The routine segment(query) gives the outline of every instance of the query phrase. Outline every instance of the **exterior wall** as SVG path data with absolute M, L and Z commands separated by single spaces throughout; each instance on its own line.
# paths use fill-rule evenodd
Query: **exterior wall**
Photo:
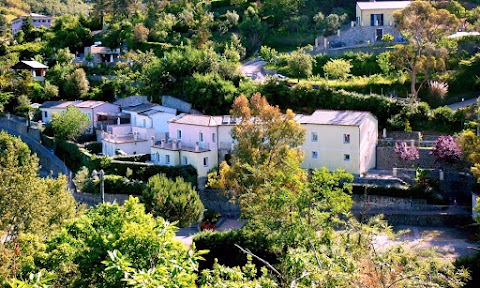
M 178 150 L 163 149 L 157 146 L 153 146 L 155 147 L 151 147 L 151 161 L 156 164 L 160 165 L 171 166 L 176 166 L 180 165 L 180 151 Z M 167 154 L 170 158 L 170 162 L 166 162 Z
M 304 150 L 305 158 L 301 168 L 310 169 L 320 168 L 324 166 L 331 171 L 340 168 L 345 169 L 348 173 L 360 174 L 360 141 L 359 128 L 354 126 L 321 125 L 309 124 L 303 124 L 302 127 L 306 129 L 306 140 L 302 147 Z M 344 140 L 344 134 L 350 134 L 350 143 L 345 145 Z M 312 142 L 312 132 L 316 132 L 318 136 L 317 142 Z M 314 159 L 312 155 L 313 150 L 317 152 L 318 158 Z M 350 160 L 344 160 L 345 154 L 350 155 Z
M 41 17 L 37 17 L 33 16 L 29 18 L 31 18 L 33 23 L 34 28 L 45 27 L 51 27 L 52 23 L 52 18 L 47 16 Z M 14 35 L 19 31 L 21 30 L 26 19 L 26 16 L 22 16 L 17 18 L 13 19 L 11 23 L 12 35 Z
M 170 138 L 174 139 L 178 139 L 177 134 L 177 130 L 180 130 L 182 135 L 181 139 L 182 145 L 184 144 L 188 146 L 195 146 L 196 142 L 199 142 L 200 148 L 204 149 L 217 150 L 217 144 L 218 142 L 216 138 L 218 134 L 217 131 L 217 127 L 202 126 L 190 125 L 174 123 L 169 123 L 169 132 Z M 200 141 L 200 133 L 203 133 L 203 141 Z M 215 143 L 212 139 L 212 133 L 215 133 Z
M 376 14 L 383 14 L 384 16 L 383 23 L 385 24 L 382 26 L 393 26 L 394 22 L 393 13 L 399 9 L 386 9 L 364 10 L 360 10 L 359 6 L 357 4 L 356 6 L 356 13 L 357 21 L 359 18 L 359 22 L 358 25 L 361 26 L 372 26 L 371 23 L 371 16 L 369 15 Z
M 129 155 L 142 154 L 149 154 L 150 152 L 150 141 L 143 141 L 145 140 L 133 142 L 119 143 L 114 143 L 103 140 L 102 143 L 102 151 L 104 155 L 113 156 L 115 156 L 115 152 L 118 148 L 119 149 L 123 151 Z
M 155 137 L 156 139 L 160 139 L 166 132 L 169 132 L 168 121 L 175 117 L 175 113 L 167 113 L 163 112 L 161 113 L 157 113 L 150 116 L 153 122 L 152 124 L 155 131 Z
M 378 124 L 378 120 L 374 116 L 370 114 L 368 121 L 364 121 L 360 127 L 360 153 L 361 157 L 360 162 L 360 174 L 376 167 L 376 148 L 378 136 L 378 129 L 377 131 Z
M 57 108 L 40 108 L 42 115 L 42 122 L 47 123 L 51 122 L 52 118 L 52 114 L 54 113 L 58 113 L 59 114 L 66 110 L 66 108 L 59 109 Z M 47 112 L 47 116 L 45 118 L 45 112 Z
M 183 151 L 180 152 L 181 157 L 180 161 L 182 161 L 181 164 L 184 165 L 183 160 L 184 162 L 184 156 L 187 160 L 187 164 L 194 166 L 197 169 L 198 177 L 207 177 L 208 171 L 213 168 L 218 166 L 218 158 L 217 151 L 210 150 L 212 151 L 201 152 Z M 204 165 L 204 157 L 208 157 L 207 165 Z

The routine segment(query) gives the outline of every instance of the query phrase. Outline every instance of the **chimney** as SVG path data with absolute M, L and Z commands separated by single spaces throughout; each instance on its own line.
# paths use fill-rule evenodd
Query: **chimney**
M 154 146 L 155 141 L 155 137 L 153 136 L 151 136 L 151 146 Z
M 160 148 L 164 148 L 165 143 L 165 139 L 161 139 L 160 142 Z
M 172 150 L 177 150 L 177 140 L 176 139 L 172 139 Z
M 195 152 L 199 152 L 199 142 L 196 142 L 195 145 Z

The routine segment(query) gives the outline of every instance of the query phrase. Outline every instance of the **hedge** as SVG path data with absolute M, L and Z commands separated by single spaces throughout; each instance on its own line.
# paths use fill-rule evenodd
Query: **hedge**
M 127 177 L 123 177 L 118 175 L 104 175 L 104 189 L 105 193 L 125 194 L 132 195 L 141 195 L 145 185 L 143 181 L 133 180 L 128 179 Z M 82 192 L 95 194 L 100 192 L 100 178 L 92 181 L 88 181 L 83 188 Z
M 111 160 L 108 156 L 100 157 L 93 155 L 90 158 L 89 164 L 84 166 L 89 167 L 89 171 L 104 169 L 105 174 L 109 174 L 127 176 L 127 169 L 129 169 L 132 173 L 129 178 L 147 182 L 149 178 L 157 174 L 164 173 L 168 179 L 174 179 L 178 177 L 183 177 L 184 181 L 192 184 L 192 186 L 196 187 L 198 174 L 195 168 L 191 165 L 181 166 L 163 166 L 146 163 Z
M 89 153 L 94 154 L 98 154 L 102 152 L 102 143 L 100 142 L 92 142 L 84 144 L 85 149 L 89 151 Z
M 161 166 L 148 163 L 112 160 L 109 156 L 98 156 L 90 154 L 86 149 L 79 147 L 75 142 L 65 141 L 58 144 L 55 153 L 75 174 L 83 166 L 87 167 L 90 171 L 103 169 L 106 175 L 114 175 L 127 176 L 127 169 L 131 170 L 131 175 L 128 175 L 129 178 L 145 182 L 152 176 L 161 173 L 165 174 L 167 178 L 174 179 L 181 176 L 185 182 L 190 182 L 194 188 L 197 184 L 197 179 L 198 175 L 196 170 L 192 165 L 182 166 Z M 139 155 L 139 159 L 143 159 L 150 156 Z M 121 159 L 128 159 L 128 156 Z
M 212 267 L 216 258 L 218 259 L 218 263 L 229 267 L 242 266 L 247 263 L 247 258 L 246 254 L 240 251 L 235 245 L 236 244 L 251 251 L 256 255 L 274 265 L 279 262 L 274 252 L 269 250 L 267 241 L 265 237 L 257 234 L 257 236 L 245 235 L 242 228 L 239 230 L 233 230 L 225 232 L 219 232 L 205 231 L 194 236 L 193 241 L 197 250 L 203 250 L 205 249 L 210 251 L 208 254 L 204 255 L 205 261 L 199 261 L 199 268 L 200 270 L 213 268 Z M 256 258 L 252 261 L 259 267 L 264 266 L 264 264 L 259 262 Z
M 121 156 L 116 156 L 112 158 L 117 161 L 138 162 L 143 162 L 150 161 L 151 159 L 151 155 L 149 154 L 139 154 L 135 155 Z
M 417 186 L 412 187 L 408 188 L 403 188 L 388 186 L 383 186 L 367 185 L 367 194 L 370 195 L 386 196 L 391 197 L 405 198 L 420 199 L 425 199 L 430 204 L 447 204 L 441 195 L 432 190 L 428 191 L 425 187 Z M 353 184 L 352 194 L 364 195 L 365 191 L 365 185 L 357 185 Z

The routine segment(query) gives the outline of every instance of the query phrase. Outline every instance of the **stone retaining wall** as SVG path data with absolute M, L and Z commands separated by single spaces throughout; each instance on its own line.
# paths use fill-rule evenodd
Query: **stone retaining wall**
M 209 189 L 199 190 L 200 197 L 206 209 L 212 210 L 220 212 L 223 216 L 228 218 L 233 217 L 238 218 L 240 215 L 240 208 L 238 204 L 231 202 L 229 198 L 225 195 L 223 191 L 219 190 Z
M 417 199 L 403 198 L 393 197 L 374 195 L 367 195 L 367 199 L 366 206 L 367 209 L 377 209 L 384 208 L 388 209 L 405 210 L 436 210 L 440 209 L 432 205 L 427 205 L 427 201 L 424 199 Z M 364 195 L 352 195 L 352 197 L 355 202 L 352 209 L 362 209 L 364 205 L 365 199 Z
M 414 160 L 405 162 L 400 159 L 394 151 L 394 146 L 379 147 L 378 145 L 376 149 L 377 157 L 376 169 L 381 170 L 390 170 L 395 167 L 402 168 L 421 167 L 424 169 L 439 169 L 445 166 L 435 162 L 436 158 L 428 153 L 432 150 L 428 148 L 419 149 L 419 159 Z
M 422 215 L 423 214 L 397 214 L 385 212 L 384 214 L 383 212 L 384 218 L 388 223 L 388 224 L 393 226 L 400 225 L 420 226 L 439 227 L 459 227 L 464 226 L 473 222 L 471 216 L 467 214 L 446 214 L 442 213 Z M 355 213 L 355 217 L 358 219 L 361 219 L 361 215 L 359 213 Z M 366 217 L 368 218 L 374 216 L 367 214 Z

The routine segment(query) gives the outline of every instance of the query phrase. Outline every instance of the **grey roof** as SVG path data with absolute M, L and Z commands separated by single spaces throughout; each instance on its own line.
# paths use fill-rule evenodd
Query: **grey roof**
M 147 96 L 135 95 L 127 97 L 123 98 L 120 98 L 115 101 L 114 104 L 120 105 L 122 107 L 127 107 L 140 104 L 149 102 Z
M 60 109 L 62 108 L 66 108 L 71 105 L 74 105 L 79 102 L 71 101 L 46 101 L 39 107 L 42 108 L 56 108 Z
M 123 108 L 124 111 L 128 111 L 140 113 L 141 112 L 146 111 L 158 105 L 159 104 L 149 103 L 143 103 L 138 105 L 126 107 Z
M 377 2 L 373 1 L 375 2 L 357 2 L 357 4 L 361 10 L 365 10 L 386 9 L 396 9 L 394 10 L 402 9 L 408 6 L 411 2 L 412 1 L 381 1 Z
M 182 114 L 168 122 L 172 123 L 185 124 L 189 125 L 204 126 L 217 126 L 221 124 L 216 121 L 214 116 L 203 115 L 189 114 Z
M 370 112 L 354 111 L 347 111 L 325 110 L 317 110 L 311 115 L 305 115 L 297 120 L 301 124 L 307 124 L 330 125 L 353 126 L 360 126 L 364 121 L 369 116 Z
M 86 101 L 82 101 L 74 105 L 77 107 L 80 108 L 95 108 L 102 105 L 106 103 L 107 102 L 101 101 L 95 101 L 90 100 Z
M 37 69 L 46 69 L 49 67 L 37 61 L 33 60 L 21 60 L 21 62 L 32 68 Z

